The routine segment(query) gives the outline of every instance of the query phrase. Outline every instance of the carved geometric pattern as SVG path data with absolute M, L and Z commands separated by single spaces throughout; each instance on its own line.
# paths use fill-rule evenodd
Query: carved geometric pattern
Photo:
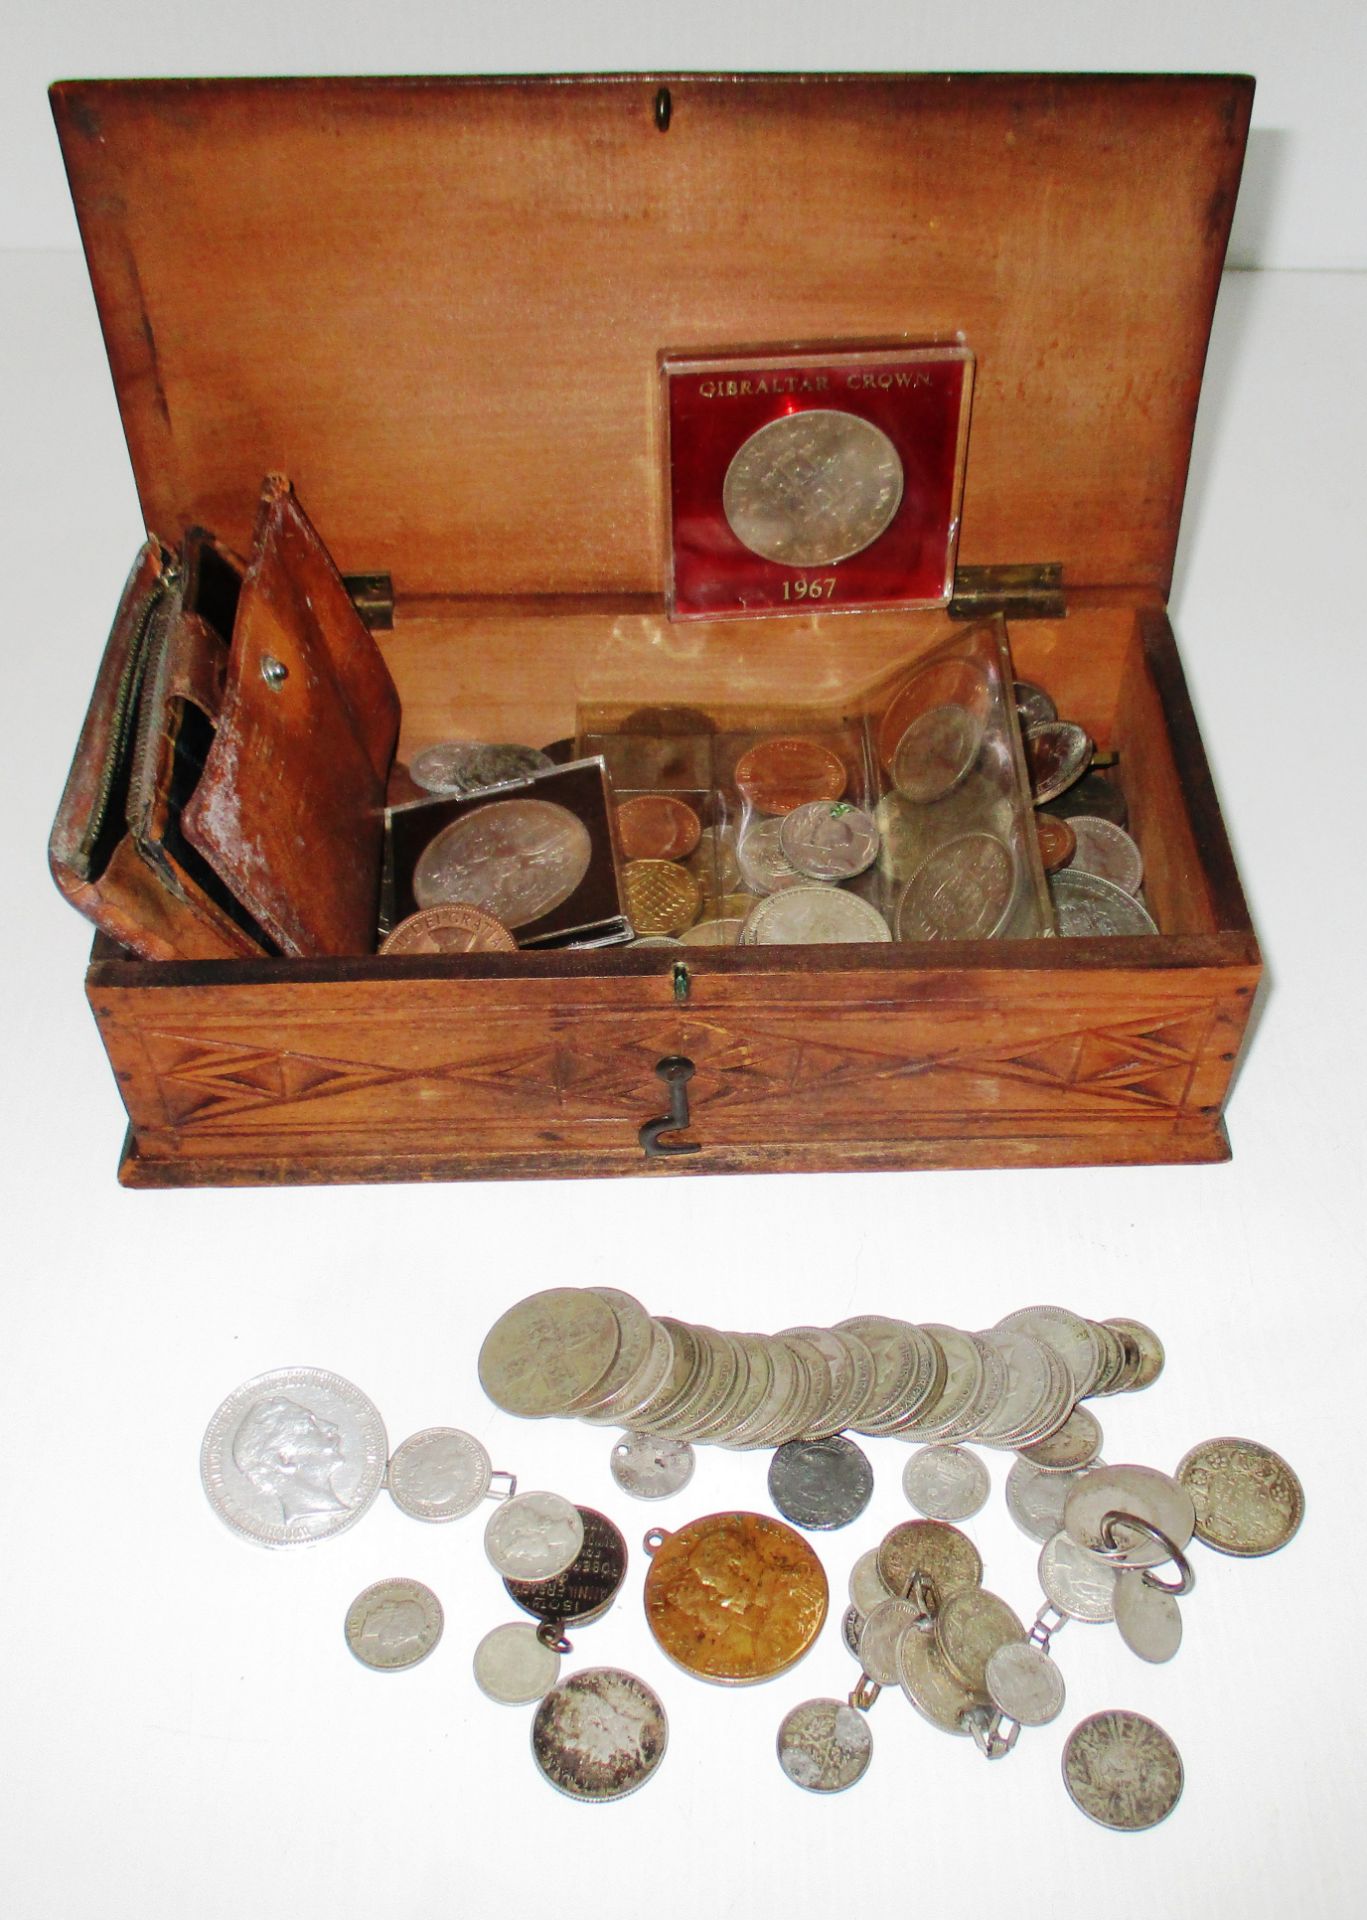
M 178 1126 L 193 1120 L 218 1120 L 239 1113 L 363 1089 L 406 1077 L 402 1071 L 304 1054 L 210 1042 L 182 1035 L 152 1032 L 143 1034 L 171 1125 Z

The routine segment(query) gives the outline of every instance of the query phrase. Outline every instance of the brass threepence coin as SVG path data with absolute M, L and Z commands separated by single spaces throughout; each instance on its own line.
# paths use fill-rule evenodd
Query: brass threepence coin
M 387 1485 L 394 1504 L 411 1517 L 430 1522 L 446 1522 L 469 1515 L 488 1494 L 493 1476 L 488 1453 L 477 1439 L 461 1430 L 449 1428 L 428 1428 L 408 1438 L 396 1449 L 388 1464 Z
M 1165 1731 L 1148 1719 L 1129 1710 L 1112 1710 L 1093 1715 L 1079 1724 L 1068 1737 L 1062 1759 L 1063 1779 L 1069 1795 L 1082 1812 L 1103 1826 L 1120 1831 L 1140 1831 L 1160 1823 L 1177 1803 L 1183 1789 L 1183 1766 L 1176 1747 Z
M 566 1412 L 597 1389 L 617 1357 L 621 1336 L 618 1319 L 609 1303 L 590 1290 L 554 1287 L 529 1296 L 504 1312 L 485 1338 L 478 1359 L 478 1376 L 487 1395 L 502 1410 L 525 1417 L 545 1417 Z
M 501 1704 L 520 1705 L 540 1700 L 558 1681 L 562 1657 L 539 1637 L 537 1628 L 524 1622 L 509 1622 L 494 1628 L 480 1640 L 473 1656 L 473 1676 L 482 1693 Z
M 1083 728 L 1071 722 L 1053 721 L 1027 727 L 1024 732 L 1023 741 L 1035 805 L 1041 805 L 1055 799 L 1082 777 L 1091 762 L 1094 744 Z
M 581 1544 L 569 1566 L 551 1576 L 525 1578 L 505 1577 L 504 1588 L 515 1603 L 549 1626 L 588 1625 L 602 1616 L 610 1607 L 624 1579 L 627 1566 L 626 1542 L 617 1527 L 597 1510 L 580 1506 L 576 1511 L 581 1531 Z
M 872 1739 L 867 1716 L 843 1701 L 819 1697 L 790 1709 L 780 1726 L 777 1738 L 778 1759 L 784 1773 L 797 1785 L 810 1792 L 827 1793 L 839 1792 L 855 1784 L 868 1768 L 872 1753 Z
M 523 798 L 490 802 L 456 818 L 435 836 L 417 859 L 412 882 L 413 897 L 420 909 L 456 901 L 481 907 L 507 928 L 513 930 L 539 920 L 569 899 L 583 881 L 592 859 L 592 841 L 585 825 L 565 807 L 542 799 Z
M 880 842 L 879 830 L 870 814 L 845 800 L 807 802 L 781 818 L 780 844 L 785 857 L 801 873 L 813 879 L 830 882 L 851 878 L 865 871 L 874 861 Z
M 679 860 L 692 853 L 698 846 L 701 834 L 701 823 L 695 810 L 682 800 L 667 794 L 641 794 L 622 801 L 615 810 L 622 852 L 627 860 L 650 859 Z
M 732 458 L 723 482 L 722 503 L 728 525 L 740 544 L 761 558 L 794 568 L 833 565 L 862 551 L 886 531 L 901 504 L 904 471 L 895 445 L 881 429 L 857 415 L 834 409 L 811 409 L 773 419 L 749 436 Z
M 414 1579 L 394 1578 L 377 1582 L 363 1591 L 352 1603 L 345 1620 L 345 1637 L 349 1649 L 362 1664 L 381 1671 L 396 1671 L 416 1665 L 432 1652 L 441 1636 L 444 1619 L 439 1601 L 429 1588 Z
M 600 1668 L 579 1672 L 547 1693 L 535 1715 L 532 1731 L 533 1760 L 550 1784 L 573 1800 L 603 1803 L 623 1798 L 645 1784 L 658 1767 L 667 1747 L 668 1729 L 664 1709 L 655 1693 L 637 1677 L 620 1669 Z
M 735 766 L 734 785 L 755 810 L 768 815 L 786 815 L 813 801 L 836 801 L 843 795 L 849 775 L 841 756 L 816 741 L 801 737 L 778 737 L 761 742 L 744 753 Z
M 721 1683 L 746 1684 L 774 1677 L 794 1665 L 814 1643 L 826 1616 L 829 1589 L 821 1562 L 800 1535 L 785 1523 L 753 1513 L 734 1512 L 709 1515 L 668 1534 L 656 1528 L 645 1540 L 653 1558 L 645 1580 L 644 1602 L 648 1625 L 665 1654 L 697 1677 Z
M 874 1484 L 872 1467 L 860 1448 L 842 1435 L 836 1434 L 820 1439 L 796 1439 L 776 1449 L 768 1471 L 768 1490 L 777 1509 L 793 1524 L 808 1530 L 833 1530 L 849 1524 L 865 1510 L 872 1496 Z
M 698 881 L 683 867 L 664 859 L 631 860 L 623 866 L 621 874 L 623 893 L 628 917 L 638 934 L 657 935 L 677 935 L 694 922 L 703 903 Z
M 1070 822 L 1040 812 L 1036 816 L 1035 825 L 1042 866 L 1046 874 L 1052 873 L 1068 865 L 1076 848 L 1076 838 Z
M 968 775 L 978 759 L 986 726 L 983 717 L 956 703 L 944 703 L 918 716 L 905 730 L 894 751 L 889 769 L 895 786 L 905 796 L 920 805 L 937 801 L 957 787 Z
M 487 1523 L 484 1538 L 486 1557 L 505 1580 L 541 1582 L 562 1574 L 574 1561 L 585 1541 L 581 1511 L 558 1494 L 539 1490 L 517 1495 L 500 1505 Z
M 1087 872 L 1111 881 L 1132 895 L 1138 895 L 1143 877 L 1143 859 L 1138 845 L 1123 828 L 1100 816 L 1074 815 L 1068 823 L 1075 833 L 1076 847 L 1070 864 L 1073 870 Z
M 1225 1437 L 1204 1442 L 1188 1452 L 1179 1464 L 1176 1476 L 1195 1504 L 1195 1536 L 1218 1551 L 1241 1557 L 1256 1557 L 1276 1551 L 1293 1537 L 1304 1515 L 1304 1493 L 1298 1478 L 1286 1461 L 1272 1449 L 1251 1440 Z
M 379 950 L 382 955 L 450 953 L 497 951 L 516 951 L 517 943 L 509 929 L 483 909 L 463 902 L 452 901 L 420 911 L 401 921 L 386 938 Z
M 897 907 L 896 936 L 902 941 L 986 939 L 998 934 L 1009 913 L 1014 889 L 1016 862 L 1008 846 L 993 834 L 974 832 L 956 837 L 931 853 L 908 880 Z

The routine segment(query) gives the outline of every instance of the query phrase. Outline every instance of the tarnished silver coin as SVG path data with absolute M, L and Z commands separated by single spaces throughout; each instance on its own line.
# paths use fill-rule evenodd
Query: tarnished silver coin
M 387 1482 L 392 1500 L 411 1517 L 430 1522 L 447 1522 L 471 1513 L 488 1494 L 493 1472 L 487 1452 L 478 1440 L 461 1430 L 439 1427 L 422 1430 L 403 1442 L 395 1451 L 389 1463 Z
M 958 836 L 933 851 L 909 878 L 898 903 L 895 925 L 899 941 L 986 939 L 998 934 L 1009 915 L 1015 882 L 1015 861 L 1009 847 L 992 833 L 974 832 Z
M 975 1436 L 980 1444 L 1012 1449 L 1032 1435 L 1042 1413 L 1049 1404 L 1055 1388 L 1050 1366 L 1051 1351 L 1028 1333 L 1002 1329 L 985 1330 L 981 1338 L 999 1354 L 1005 1369 L 1005 1390 L 986 1422 L 980 1423 Z
M 817 1440 L 795 1440 L 777 1448 L 768 1471 L 769 1494 L 779 1512 L 795 1525 L 808 1530 L 833 1530 L 849 1524 L 865 1510 L 873 1493 L 873 1471 L 861 1448 L 840 1434 Z
M 200 1470 L 205 1493 L 218 1516 L 237 1533 L 257 1544 L 272 1547 L 304 1545 L 330 1538 L 355 1524 L 371 1505 L 384 1481 L 388 1452 L 384 1425 L 373 1403 L 351 1381 L 312 1366 L 273 1370 L 245 1382 L 224 1400 L 210 1421 L 201 1447 Z
M 577 1507 L 553 1492 L 534 1491 L 520 1494 L 500 1505 L 492 1514 L 485 1530 L 484 1542 L 487 1559 L 504 1578 L 522 1581 L 543 1581 L 561 1574 L 574 1562 L 584 1543 L 583 1521 Z
M 938 1323 L 924 1325 L 923 1330 L 935 1339 L 945 1357 L 946 1374 L 936 1405 L 928 1418 L 918 1420 L 907 1432 L 927 1442 L 951 1442 L 967 1435 L 972 1429 L 972 1414 L 984 1381 L 985 1364 L 982 1349 L 970 1334 Z
M 805 803 L 781 818 L 780 848 L 793 867 L 809 878 L 829 882 L 851 878 L 865 871 L 873 862 L 881 840 L 874 819 L 861 808 L 843 800 L 829 801 L 820 800 Z
M 650 1346 L 645 1360 L 638 1371 L 609 1402 L 598 1403 L 578 1415 L 590 1424 L 618 1426 L 633 1431 L 636 1418 L 655 1403 L 672 1371 L 674 1355 L 673 1339 L 667 1328 L 658 1319 L 650 1318 Z
M 1086 772 L 1093 754 L 1093 742 L 1084 729 L 1074 723 L 1055 720 L 1025 727 L 1023 741 L 1035 805 L 1042 805 L 1057 798 Z
M 1143 859 L 1138 845 L 1123 828 L 1099 815 L 1072 815 L 1069 822 L 1076 836 L 1076 845 L 1068 870 L 1086 872 L 1111 881 L 1132 895 L 1137 895 L 1143 881 Z
M 933 1625 L 937 1649 L 955 1678 L 975 1695 L 986 1693 L 986 1666 L 993 1652 L 1001 1646 L 1026 1640 L 1026 1630 L 1014 1611 L 998 1596 L 977 1586 L 960 1589 L 943 1597 Z
M 1103 1441 L 1101 1425 L 1086 1407 L 1076 1406 L 1062 1427 L 1045 1439 L 1018 1450 L 1022 1459 L 1043 1472 L 1064 1472 L 1081 1470 L 1090 1466 L 1099 1458 Z
M 532 1727 L 532 1754 L 537 1767 L 553 1787 L 573 1799 L 589 1803 L 618 1800 L 639 1789 L 656 1771 L 667 1749 L 668 1729 L 664 1708 L 652 1689 L 637 1677 L 620 1669 L 597 1668 L 581 1671 L 550 1690 L 540 1702 Z
M 917 1631 L 923 1623 L 919 1610 L 907 1599 L 891 1598 L 880 1602 L 864 1619 L 859 1632 L 858 1653 L 863 1671 L 878 1685 L 897 1685 L 900 1680 L 897 1652 L 902 1635 L 909 1630 Z
M 990 1474 L 982 1461 L 962 1448 L 946 1445 L 933 1445 L 919 1448 L 906 1460 L 902 1475 L 903 1491 L 910 1504 L 920 1513 L 929 1518 L 950 1521 L 965 1519 L 978 1512 L 986 1502 L 991 1488 Z
M 1129 937 L 1158 933 L 1158 928 L 1143 906 L 1123 889 L 1104 879 L 1069 867 L 1047 875 L 1047 884 L 1055 911 L 1058 934 L 1062 937 Z
M 419 752 L 409 764 L 409 773 L 415 784 L 432 793 L 462 793 L 467 792 L 466 775 L 473 757 L 483 747 L 481 742 L 459 740 L 435 744 Z
M 966 1737 L 969 1731 L 963 1717 L 984 1702 L 986 1697 L 965 1687 L 950 1670 L 936 1644 L 933 1631 L 917 1630 L 903 1635 L 898 1644 L 899 1679 L 905 1696 L 917 1712 L 942 1731 Z
M 567 901 L 583 881 L 592 860 L 592 840 L 583 822 L 561 804 L 537 798 L 512 798 L 476 807 L 443 827 L 420 853 L 412 877 L 413 898 L 421 909 L 456 900 L 485 909 L 510 931 L 530 925 Z
M 361 1663 L 378 1671 L 394 1671 L 414 1666 L 431 1654 L 442 1634 L 443 1612 L 435 1594 L 424 1584 L 408 1578 L 390 1578 L 371 1585 L 353 1600 L 345 1619 L 345 1639 L 350 1650 Z
M 623 1491 L 637 1498 L 652 1500 L 668 1497 L 681 1490 L 691 1480 L 695 1466 L 694 1449 L 688 1442 L 627 1431 L 613 1446 L 609 1462 L 613 1479 Z
M 1089 1623 L 1104 1623 L 1113 1619 L 1116 1568 L 1070 1539 L 1067 1533 L 1060 1532 L 1044 1545 L 1038 1563 L 1039 1580 L 1046 1596 L 1060 1612 L 1073 1619 Z
M 794 887 L 811 885 L 810 878 L 800 873 L 787 858 L 782 849 L 781 840 L 783 817 L 760 820 L 751 825 L 737 845 L 736 856 L 741 879 L 752 894 L 765 896 Z
M 522 1578 L 504 1576 L 504 1588 L 513 1602 L 542 1621 L 560 1626 L 588 1624 L 602 1616 L 612 1606 L 626 1573 L 628 1558 L 625 1539 L 613 1522 L 597 1510 L 581 1505 L 576 1509 L 582 1530 L 582 1545 L 570 1565 L 554 1576 Z
M 1173 1657 L 1181 1646 L 1182 1622 L 1180 1609 L 1174 1594 L 1149 1584 L 1142 1571 L 1131 1569 L 1118 1573 L 1114 1594 L 1114 1620 L 1123 1640 L 1138 1657 L 1150 1663 L 1164 1663 Z
M 872 1739 L 867 1716 L 843 1701 L 822 1698 L 807 1701 L 791 1709 L 780 1725 L 777 1740 L 778 1762 L 789 1779 L 807 1791 L 823 1793 L 839 1792 L 855 1784 L 868 1768 L 872 1753 Z
M 1133 1342 L 1138 1352 L 1138 1358 L 1133 1377 L 1126 1380 L 1125 1391 L 1138 1391 L 1146 1389 L 1161 1375 L 1165 1362 L 1165 1352 L 1161 1341 L 1150 1327 L 1130 1318 L 1112 1317 L 1101 1323 L 1103 1327 L 1113 1329 L 1121 1339 Z
M 1066 1364 L 1074 1381 L 1076 1397 L 1081 1398 L 1092 1392 L 1102 1369 L 1102 1344 L 1093 1323 L 1067 1309 L 1049 1305 L 1027 1307 L 1008 1315 L 997 1324 L 1000 1329 L 1027 1333 L 1052 1348 Z
M 473 1676 L 483 1694 L 501 1704 L 524 1705 L 541 1699 L 558 1681 L 562 1657 L 539 1637 L 536 1626 L 523 1622 L 508 1622 L 493 1629 L 480 1640 L 473 1655 Z
M 790 567 L 833 565 L 862 551 L 886 531 L 902 502 L 903 466 L 893 442 L 877 427 L 857 415 L 832 409 L 811 409 L 773 419 L 749 436 L 732 458 L 723 482 L 722 503 L 728 526 L 742 545 L 762 558 Z
M 916 1573 L 921 1572 L 933 1582 L 941 1604 L 957 1589 L 981 1584 L 982 1558 L 966 1535 L 948 1523 L 925 1519 L 902 1523 L 889 1530 L 877 1550 L 878 1573 L 889 1593 L 905 1597 Z
M 1079 1469 L 1068 1472 L 1040 1469 L 1020 1457 L 1013 1465 L 1007 1478 L 1005 1492 L 1008 1511 L 1022 1531 L 1036 1541 L 1046 1542 L 1063 1530 L 1066 1501 L 1072 1487 L 1087 1469 Z M 1091 1467 L 1101 1466 L 1102 1462 L 1093 1461 Z
M 1156 1529 L 1178 1550 L 1188 1546 L 1195 1528 L 1195 1510 L 1190 1492 L 1171 1477 L 1149 1467 L 1122 1464 L 1089 1469 L 1070 1488 L 1064 1512 L 1065 1531 L 1076 1544 L 1093 1552 L 1106 1551 L 1112 1543 L 1103 1531 L 1108 1513 L 1124 1512 Z M 1143 1567 L 1157 1566 L 1169 1556 L 1163 1543 L 1131 1526 L 1116 1524 L 1111 1535 L 1123 1561 Z
M 864 1618 L 881 1602 L 894 1596 L 879 1568 L 879 1549 L 868 1550 L 856 1560 L 849 1576 L 848 1589 L 853 1608 Z
M 985 1675 L 986 1691 L 993 1704 L 1007 1717 L 1026 1727 L 1043 1726 L 1056 1718 L 1065 1703 L 1066 1691 L 1062 1675 L 1055 1661 L 1040 1648 L 1027 1640 L 1007 1642 L 997 1647 L 988 1658 Z
M 1057 709 L 1053 699 L 1046 690 L 1034 683 L 1016 680 L 1013 684 L 1013 694 L 1022 728 L 1040 724 L 1057 719 Z
M 859 896 L 833 887 L 809 883 L 785 889 L 760 901 L 746 918 L 741 937 L 741 945 L 772 945 L 859 942 L 890 942 L 893 936 L 881 912 Z
M 904 731 L 893 753 L 890 770 L 895 787 L 911 801 L 924 805 L 941 799 L 965 779 L 977 761 L 986 727 L 983 718 L 962 705 L 952 702 L 933 707 L 916 717 Z
M 1101 1825 L 1119 1831 L 1140 1831 L 1156 1825 L 1170 1813 L 1182 1794 L 1184 1775 L 1180 1756 L 1168 1733 L 1146 1718 L 1129 1710 L 1111 1710 L 1090 1716 L 1070 1733 L 1062 1755 L 1063 1779 L 1069 1795 L 1082 1812 Z
M 607 1305 L 617 1320 L 617 1351 L 605 1374 L 593 1387 L 573 1401 L 566 1410 L 578 1418 L 589 1419 L 599 1418 L 616 1406 L 622 1395 L 631 1393 L 649 1362 L 654 1346 L 655 1324 L 639 1301 L 629 1293 L 615 1288 L 598 1286 L 586 1290 Z
M 1215 1549 L 1238 1557 L 1255 1557 L 1275 1551 L 1292 1539 L 1303 1518 L 1305 1501 L 1301 1483 L 1289 1464 L 1270 1448 L 1251 1440 L 1224 1437 L 1202 1443 L 1188 1452 L 1178 1466 L 1177 1478 L 1194 1503 L 1196 1537 Z
M 544 752 L 527 746 L 502 743 L 479 746 L 463 770 L 465 790 L 471 792 L 483 791 L 525 780 L 534 773 L 550 770 L 556 763 Z
M 844 1612 L 841 1622 L 841 1635 L 846 1648 L 854 1659 L 861 1660 L 860 1641 L 865 1617 L 855 1605 L 851 1604 Z
M 840 1323 L 837 1331 L 853 1333 L 869 1350 L 875 1361 L 875 1385 L 871 1399 L 854 1424 L 856 1430 L 873 1437 L 882 1437 L 908 1424 L 934 1391 L 937 1368 L 944 1365 L 942 1352 L 914 1324 L 881 1315 L 856 1315 Z
M 503 1410 L 524 1417 L 545 1417 L 564 1413 L 603 1382 L 618 1353 L 621 1335 L 617 1316 L 608 1302 L 586 1289 L 554 1288 L 529 1296 L 503 1313 L 486 1336 L 478 1358 L 478 1377 L 488 1397 Z

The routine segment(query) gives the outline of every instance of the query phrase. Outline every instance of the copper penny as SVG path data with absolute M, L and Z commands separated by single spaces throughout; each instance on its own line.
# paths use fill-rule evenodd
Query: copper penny
M 1067 865 L 1076 849 L 1076 834 L 1068 821 L 1050 815 L 1038 814 L 1035 821 L 1041 860 L 1045 873 L 1051 873 Z
M 684 867 L 662 859 L 645 859 L 628 862 L 622 870 L 622 885 L 628 917 L 638 935 L 676 935 L 692 925 L 699 913 L 702 897 L 697 881 Z
M 645 1582 L 644 1599 L 647 1622 L 663 1652 L 699 1678 L 725 1684 L 745 1684 L 770 1678 L 789 1669 L 809 1650 L 824 1623 L 828 1604 L 827 1578 L 816 1554 L 794 1529 L 772 1518 L 746 1511 L 708 1515 L 669 1534 L 657 1529 L 646 1537 L 653 1557 Z
M 693 852 L 701 837 L 701 823 L 695 810 L 682 800 L 663 794 L 642 794 L 623 801 L 617 808 L 617 821 L 622 852 L 628 860 L 648 859 L 679 860 Z
M 429 954 L 516 950 L 516 940 L 503 924 L 481 908 L 461 902 L 453 902 L 414 913 L 395 927 L 379 949 L 381 954 Z
M 735 786 L 757 811 L 771 815 L 785 815 L 807 802 L 839 799 L 845 790 L 848 777 L 846 767 L 838 755 L 814 740 L 796 737 L 779 737 L 759 743 L 740 758 L 735 769 Z

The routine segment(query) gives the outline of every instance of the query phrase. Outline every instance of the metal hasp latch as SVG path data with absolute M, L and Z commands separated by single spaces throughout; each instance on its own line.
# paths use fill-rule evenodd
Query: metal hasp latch
M 1009 619 L 1062 618 L 1067 614 L 1062 562 L 1050 562 L 957 567 L 949 611 L 951 618 L 968 620 L 1000 612 Z
M 682 1056 L 668 1056 L 658 1061 L 655 1072 L 665 1082 L 669 1096 L 669 1114 L 642 1124 L 638 1136 L 647 1158 L 698 1153 L 701 1149 L 698 1143 L 662 1140 L 661 1135 L 686 1129 L 690 1123 L 687 1084 L 694 1074 L 694 1062 Z
M 343 583 L 364 625 L 371 631 L 391 631 L 394 623 L 394 595 L 391 575 L 382 574 L 360 574 L 344 576 Z

